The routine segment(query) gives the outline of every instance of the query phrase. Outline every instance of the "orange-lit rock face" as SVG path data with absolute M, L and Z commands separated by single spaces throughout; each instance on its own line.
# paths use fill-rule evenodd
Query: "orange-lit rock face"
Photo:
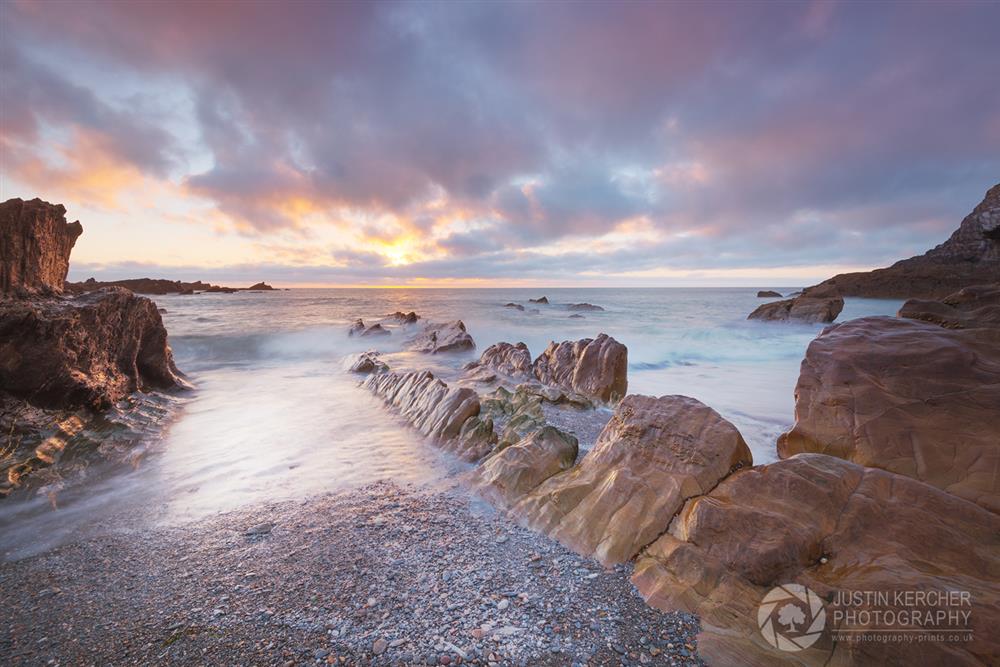
M 917 480 L 820 454 L 802 454 L 776 463 L 735 473 L 707 495 L 689 501 L 666 533 L 639 555 L 632 581 L 650 605 L 665 610 L 683 609 L 700 615 L 699 653 L 709 664 L 796 665 L 855 664 L 936 664 L 989 663 L 1000 649 L 995 629 L 1000 621 L 1000 579 L 997 575 L 1000 546 L 1000 516 Z M 796 653 L 781 653 L 767 645 L 757 626 L 757 607 L 772 586 L 792 582 L 803 584 L 829 602 L 837 591 L 955 590 L 971 592 L 973 641 L 921 643 L 832 642 L 826 633 L 812 648 Z
M 79 222 L 67 223 L 63 205 L 55 205 L 36 199 L 29 201 L 11 199 L 0 205 L 0 294 L 7 295 L 26 294 L 61 294 L 68 269 L 71 250 L 83 230 Z
M 533 363 L 533 374 L 541 383 L 558 386 L 589 398 L 605 402 L 613 402 L 623 397 L 627 390 L 627 347 L 609 336 L 601 334 L 595 339 L 584 339 L 551 344 Z
M 518 501 L 511 511 L 531 525 L 580 553 L 592 555 L 604 564 L 625 562 L 662 533 L 687 498 L 708 492 L 733 469 L 752 464 L 750 451 L 736 428 L 712 409 L 694 399 L 681 396 L 652 397 L 635 395 L 623 399 L 592 450 L 572 470 L 553 476 Z
M 992 510 L 1000 512 L 1000 428 L 996 422 L 1000 397 L 1000 328 L 947 329 L 927 322 L 887 317 L 872 317 L 855 320 L 827 329 L 808 347 L 796 389 L 796 425 L 779 439 L 778 450 L 782 458 L 802 452 L 823 453 L 916 478 Z

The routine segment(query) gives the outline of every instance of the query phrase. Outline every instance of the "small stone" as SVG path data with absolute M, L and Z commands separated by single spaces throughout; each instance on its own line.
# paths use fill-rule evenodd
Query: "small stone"
M 248 536 L 257 536 L 267 534 L 271 532 L 273 528 L 273 524 L 269 523 L 262 523 L 257 525 L 256 525 L 247 530 L 245 534 Z
M 508 599 L 504 598 L 506 599 L 503 599 L 498 603 L 497 608 L 499 611 L 503 611 L 507 609 L 508 608 L 510 603 Z
M 452 660 L 450 656 L 446 654 L 442 654 L 437 661 L 441 665 L 447 665 L 451 664 Z
M 372 649 L 373 654 L 380 655 L 385 652 L 388 646 L 388 642 L 382 638 L 378 638 L 373 644 Z

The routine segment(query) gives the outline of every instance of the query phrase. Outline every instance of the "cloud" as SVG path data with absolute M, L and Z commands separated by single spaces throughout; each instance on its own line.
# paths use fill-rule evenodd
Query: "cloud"
M 212 3 L 175 8 L 162 3 L 79 2 L 61 5 L 24 1 L 5 8 L 2 58 L 4 178 L 65 197 L 65 204 L 117 201 L 113 193 L 169 183 L 172 193 L 211 204 L 232 232 L 261 239 L 260 249 L 282 236 L 284 261 L 296 264 L 296 242 L 313 263 L 328 262 L 332 277 L 349 268 L 358 280 L 582 275 L 594 271 L 733 269 L 827 263 L 884 264 L 940 241 L 1000 175 L 1000 88 L 991 84 L 1000 52 L 995 36 L 1000 10 L 994 5 L 868 5 L 844 3 L 706 5 L 639 3 L 536 4 L 442 3 Z

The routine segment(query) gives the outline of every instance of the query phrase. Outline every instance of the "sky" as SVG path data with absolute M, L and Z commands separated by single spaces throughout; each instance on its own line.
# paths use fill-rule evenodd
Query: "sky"
M 4 0 L 0 4 L 0 199 L 37 197 L 66 206 L 68 218 L 85 226 L 72 257 L 70 279 L 160 277 L 240 285 L 265 280 L 277 286 L 632 286 L 807 285 L 841 271 L 877 268 L 942 243 L 1000 175 L 1000 2 L 605 3 L 371 2 L 43 2 Z

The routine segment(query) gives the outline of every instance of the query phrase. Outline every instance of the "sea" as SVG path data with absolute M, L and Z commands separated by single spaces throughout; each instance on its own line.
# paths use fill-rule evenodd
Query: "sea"
M 735 288 L 558 289 L 303 289 L 152 297 L 162 310 L 176 362 L 192 388 L 136 397 L 81 433 L 56 465 L 26 491 L 0 501 L 0 558 L 7 560 L 28 556 L 91 533 L 155 523 L 180 524 L 250 505 L 299 499 L 388 479 L 400 484 L 433 487 L 453 479 L 465 466 L 430 445 L 363 388 L 347 368 L 359 352 L 377 348 L 393 370 L 429 369 L 446 381 L 459 377 L 461 367 L 493 343 L 525 341 L 534 358 L 552 341 L 574 340 L 606 333 L 628 346 L 628 393 L 691 396 L 711 406 L 740 429 L 757 464 L 776 460 L 775 439 L 794 422 L 794 390 L 803 353 L 824 325 L 748 321 L 745 316 L 765 300 L 756 297 L 757 288 L 790 293 L 795 287 Z M 396 311 L 414 311 L 430 322 L 462 320 L 478 346 L 474 353 L 428 355 L 406 352 L 402 330 L 383 338 L 349 338 L 347 328 L 358 317 L 371 324 Z M 849 298 L 838 321 L 869 315 L 894 315 L 902 302 Z M 605 309 L 570 318 L 573 303 L 591 303 Z M 545 295 L 548 306 L 529 302 Z M 523 311 L 505 306 L 508 302 L 524 305 Z

